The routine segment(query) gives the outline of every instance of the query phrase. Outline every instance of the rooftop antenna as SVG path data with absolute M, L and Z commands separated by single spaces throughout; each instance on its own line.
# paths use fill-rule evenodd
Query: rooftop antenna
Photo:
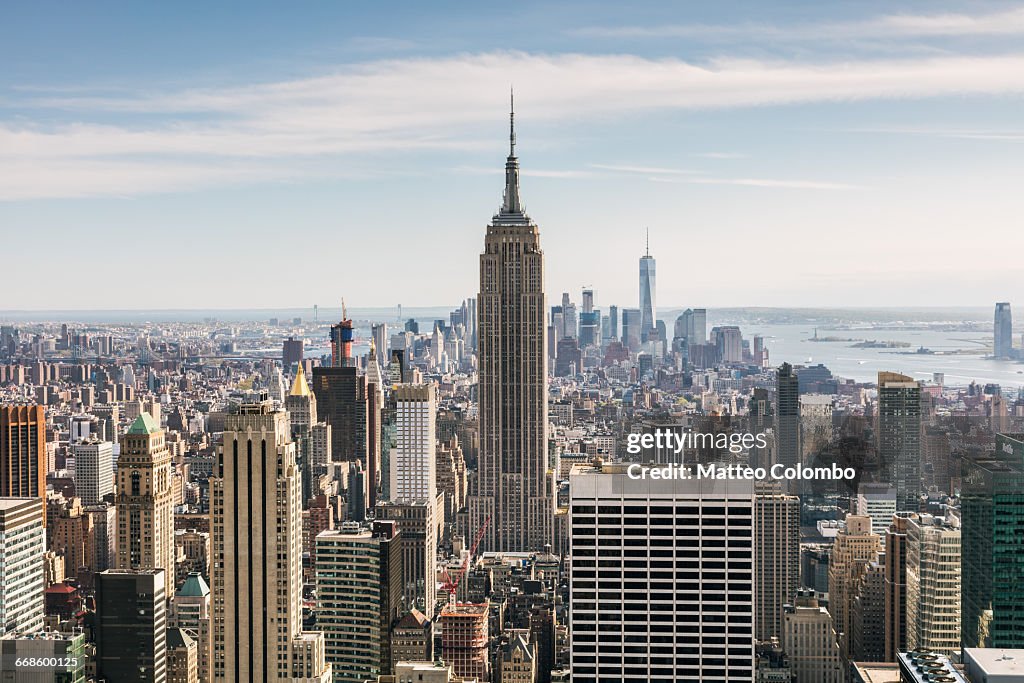
M 514 129 L 514 89 L 510 85 L 510 156 L 515 156 L 515 147 L 516 141 Z
M 650 257 L 649 246 L 649 227 L 647 227 L 646 230 L 646 256 Z

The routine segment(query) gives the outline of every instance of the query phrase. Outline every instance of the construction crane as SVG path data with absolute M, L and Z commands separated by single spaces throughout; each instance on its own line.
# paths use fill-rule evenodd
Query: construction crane
M 492 515 L 488 515 L 484 522 L 478 530 L 471 548 L 464 561 L 461 571 L 453 581 L 451 578 L 443 585 L 444 590 L 450 594 L 449 604 L 453 606 L 457 603 L 456 593 L 459 584 L 468 572 L 470 561 L 475 554 L 488 526 Z

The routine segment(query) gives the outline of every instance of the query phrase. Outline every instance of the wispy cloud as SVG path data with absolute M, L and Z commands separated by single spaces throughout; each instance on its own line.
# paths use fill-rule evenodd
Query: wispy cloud
M 748 155 L 742 153 L 728 152 L 705 152 L 701 153 L 695 153 L 693 156 L 710 159 L 725 160 L 743 159 L 748 157 Z
M 646 177 L 647 180 L 654 182 L 691 184 L 726 185 L 772 188 L 825 190 L 837 190 L 864 189 L 857 185 L 830 181 L 762 178 L 727 178 L 711 176 L 702 171 L 675 168 L 611 164 L 592 164 L 594 168 Z
M 292 177 L 296 160 L 447 150 L 462 151 L 490 148 L 492 125 L 506 108 L 504 82 L 529 84 L 516 94 L 522 116 L 554 123 L 641 115 L 648 111 L 711 109 L 875 99 L 923 98 L 950 95 L 1021 94 L 1024 90 L 1024 54 L 830 62 L 721 60 L 696 65 L 679 59 L 651 59 L 630 55 L 534 54 L 519 52 L 494 52 L 435 58 L 396 59 L 344 65 L 329 76 L 219 88 L 149 88 L 123 93 L 43 92 L 19 97 L 19 116 L 0 123 L 0 167 L 13 184 L 0 183 L 0 199 L 142 193 L 181 188 L 176 178 L 191 169 L 208 169 L 206 183 Z M 235 173 L 232 163 L 246 161 L 244 174 Z M 652 176 L 683 172 L 646 169 Z M 37 123 L 61 119 L 75 121 L 67 124 Z M 118 182 L 99 180 L 104 174 Z M 161 184 L 161 173 L 172 179 Z
M 653 26 L 590 26 L 569 30 L 570 35 L 590 38 L 621 39 L 681 38 L 716 41 L 720 40 L 753 39 L 780 41 L 808 41 L 821 42 L 843 40 L 908 37 L 931 37 L 1008 36 L 1024 34 L 1024 7 L 978 14 L 950 13 L 926 14 L 888 14 L 860 21 L 800 23 L 785 26 L 767 23 L 706 24 L 668 24 Z
M 971 129 L 928 127 L 916 126 L 878 126 L 846 129 L 844 132 L 895 135 L 906 135 L 956 139 L 1005 142 L 1024 142 L 1024 130 L 988 129 Z
M 652 174 L 675 175 L 696 174 L 702 172 L 697 170 L 673 168 L 636 165 L 608 164 L 591 164 L 592 168 L 600 169 L 608 171 L 636 174 L 643 174 L 647 175 Z
M 826 181 L 791 179 L 753 178 L 726 178 L 702 177 L 673 178 L 651 177 L 650 180 L 654 182 L 662 182 L 696 184 L 744 186 L 749 187 L 810 190 L 844 190 L 865 189 L 864 186 L 852 184 Z

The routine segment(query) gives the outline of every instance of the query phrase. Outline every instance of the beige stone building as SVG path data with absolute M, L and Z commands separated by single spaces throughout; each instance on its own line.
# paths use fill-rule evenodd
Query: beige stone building
M 301 483 L 286 413 L 264 399 L 238 404 L 225 418 L 225 429 L 212 480 L 212 538 L 213 681 L 245 681 L 263 683 L 297 679 L 306 683 L 330 683 L 332 670 L 326 662 L 323 635 L 302 631 Z
M 856 596 L 856 588 L 868 565 L 878 560 L 881 549 L 881 541 L 879 536 L 871 531 L 871 518 L 863 515 L 849 515 L 846 519 L 846 526 L 836 537 L 833 545 L 829 569 L 829 607 L 839 639 L 840 651 L 845 660 L 851 653 L 853 602 Z
M 165 435 L 158 421 L 145 412 L 140 412 L 122 439 L 121 450 L 117 463 L 117 486 L 116 493 L 117 517 L 116 568 L 121 569 L 165 569 L 169 578 L 174 576 L 175 558 L 171 456 L 165 444 Z
M 812 595 L 798 595 L 794 604 L 787 606 L 783 619 L 783 630 L 782 645 L 789 657 L 790 665 L 796 683 L 842 683 L 845 678 L 832 617 L 824 607 L 819 606 L 817 599 Z

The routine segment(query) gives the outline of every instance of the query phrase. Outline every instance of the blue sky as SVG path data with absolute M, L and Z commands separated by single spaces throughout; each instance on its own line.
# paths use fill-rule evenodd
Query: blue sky
M 500 201 L 507 136 L 507 89 L 514 84 L 524 203 L 542 229 L 550 300 L 592 284 L 598 305 L 635 305 L 645 226 L 657 261 L 659 306 L 983 305 L 1022 298 L 1024 3 L 762 2 L 701 3 L 472 3 L 220 3 L 8 3 L 0 6 L 0 230 L 7 309 L 272 307 L 326 305 L 344 296 L 352 306 L 443 305 L 474 294 L 484 227 Z

